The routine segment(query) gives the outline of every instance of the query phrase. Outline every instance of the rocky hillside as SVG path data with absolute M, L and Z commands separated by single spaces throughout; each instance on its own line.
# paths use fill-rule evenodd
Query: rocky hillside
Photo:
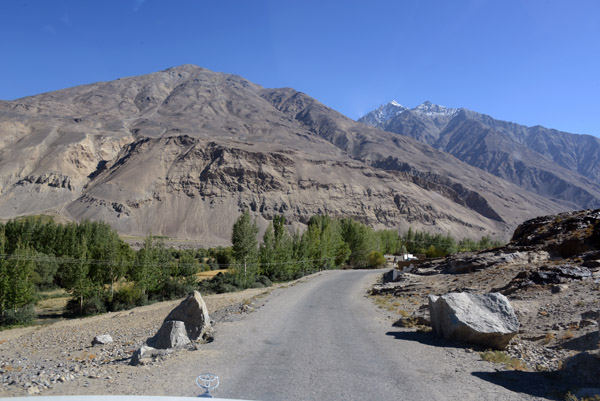
M 384 130 L 410 137 L 453 155 L 465 162 L 548 198 L 553 199 L 573 208 L 592 208 L 600 206 L 600 139 L 591 136 L 571 134 L 538 126 L 530 127 L 503 121 L 466 109 L 452 109 L 426 102 L 411 110 L 395 102 L 390 102 L 362 117 L 360 121 Z
M 377 295 L 394 294 L 388 302 L 400 302 L 404 312 L 397 324 L 404 327 L 416 324 L 428 324 L 427 294 L 441 295 L 450 292 L 484 293 L 499 292 L 508 297 L 517 314 L 521 326 L 518 335 L 512 340 L 507 352 L 517 360 L 512 364 L 518 368 L 533 371 L 552 371 L 561 369 L 571 386 L 594 386 L 600 373 L 600 339 L 599 335 L 600 311 L 600 209 L 565 213 L 536 218 L 519 225 L 508 246 L 475 253 L 464 253 L 403 268 L 405 272 L 397 277 L 397 281 L 377 286 L 374 291 Z
M 262 225 L 275 214 L 284 214 L 292 224 L 300 224 L 316 213 L 353 217 L 375 227 L 414 228 L 449 232 L 459 237 L 489 235 L 500 237 L 508 234 L 523 219 L 564 210 L 565 206 L 534 194 L 414 140 L 366 126 L 345 117 L 304 94 L 291 89 L 265 89 L 238 76 L 212 72 L 195 66 L 185 65 L 147 75 L 91 84 L 0 103 L 0 219 L 39 213 L 55 214 L 68 219 L 103 219 L 122 233 L 136 235 L 161 234 L 173 237 L 195 239 L 207 245 L 227 244 L 233 222 L 242 209 L 249 208 Z

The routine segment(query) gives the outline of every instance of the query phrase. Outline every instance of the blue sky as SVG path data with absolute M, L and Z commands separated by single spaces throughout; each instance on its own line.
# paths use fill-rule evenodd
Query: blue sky
M 186 63 L 195 64 L 212 70 L 237 74 L 265 87 L 293 87 L 354 119 L 393 99 L 411 108 L 427 100 L 450 107 L 465 107 L 501 119 L 528 125 L 541 125 L 570 132 L 600 135 L 600 1 L 496 0 L 295 1 L 77 0 L 15 0 L 0 2 L 0 99 L 8 100 L 76 85 L 147 73 Z

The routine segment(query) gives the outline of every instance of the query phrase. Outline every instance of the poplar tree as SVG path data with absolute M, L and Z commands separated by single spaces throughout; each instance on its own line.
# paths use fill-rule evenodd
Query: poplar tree
M 259 230 L 256 221 L 252 221 L 249 213 L 246 209 L 237 219 L 233 226 L 232 235 L 232 245 L 234 257 L 239 265 L 237 272 L 245 277 L 254 275 L 257 269 L 257 237 Z

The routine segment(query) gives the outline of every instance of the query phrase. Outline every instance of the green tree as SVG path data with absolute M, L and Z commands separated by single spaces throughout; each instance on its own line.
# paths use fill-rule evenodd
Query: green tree
M 70 261 L 63 264 L 63 269 L 62 282 L 64 287 L 67 291 L 71 292 L 72 298 L 78 302 L 79 309 L 79 313 L 83 313 L 84 302 L 91 296 L 96 294 L 101 287 L 98 283 L 94 283 L 90 277 L 90 264 L 87 258 L 88 252 L 86 241 L 84 239 L 74 252 L 75 257 Z
M 373 230 L 365 225 L 348 218 L 341 220 L 342 226 L 342 238 L 349 245 L 351 252 L 349 259 L 349 264 L 354 267 L 364 267 L 368 265 L 368 256 L 369 252 L 376 249 L 376 245 L 375 236 Z
M 249 213 L 246 209 L 238 218 L 233 225 L 232 236 L 232 242 L 233 254 L 237 262 L 240 266 L 238 268 L 238 274 L 243 274 L 245 279 L 249 276 L 254 276 L 257 269 L 258 244 L 257 237 L 259 229 L 255 221 L 252 221 Z
M 8 307 L 8 300 L 10 284 L 8 273 L 8 269 L 7 262 L 5 254 L 5 242 L 6 242 L 4 225 L 0 224 L 0 254 L 2 254 L 0 257 L 0 324 L 4 322 L 5 316 L 6 311 Z
M 31 316 L 30 312 L 36 298 L 36 290 L 34 282 L 35 266 L 32 256 L 32 252 L 30 248 L 19 243 L 13 255 L 5 261 L 3 271 L 6 276 L 6 282 L 2 284 L 4 295 L 0 297 L 4 298 L 4 303 L 2 313 L 2 320 L 6 321 L 8 312 L 11 316 L 7 323 L 15 323 L 30 320 Z
M 144 242 L 144 246 L 137 252 L 135 260 L 131 268 L 130 274 L 130 278 L 134 280 L 143 294 L 158 291 L 163 283 L 169 278 L 170 274 L 169 257 L 164 245 L 163 241 L 152 236 L 147 236 Z
M 398 246 L 399 248 L 400 238 L 397 231 L 393 230 L 381 230 L 376 232 L 379 244 L 379 251 L 384 254 L 395 254 L 399 251 Z

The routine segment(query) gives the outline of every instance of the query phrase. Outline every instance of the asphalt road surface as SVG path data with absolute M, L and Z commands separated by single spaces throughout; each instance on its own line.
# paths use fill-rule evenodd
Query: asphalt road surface
M 264 306 L 240 319 L 218 324 L 216 341 L 184 356 L 184 366 L 172 367 L 143 385 L 148 386 L 148 394 L 191 395 L 200 393 L 193 383 L 196 373 L 209 372 L 219 376 L 222 385 L 212 394 L 220 398 L 268 400 L 513 400 L 534 399 L 531 395 L 519 391 L 523 383 L 513 377 L 514 387 L 498 385 L 486 378 L 496 367 L 481 360 L 478 355 L 462 348 L 436 344 L 432 334 L 419 333 L 393 328 L 390 321 L 365 294 L 381 271 L 327 271 L 288 288 L 276 290 L 268 297 Z

